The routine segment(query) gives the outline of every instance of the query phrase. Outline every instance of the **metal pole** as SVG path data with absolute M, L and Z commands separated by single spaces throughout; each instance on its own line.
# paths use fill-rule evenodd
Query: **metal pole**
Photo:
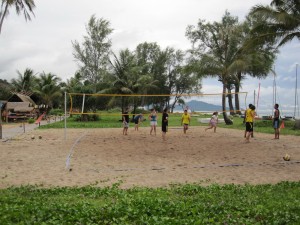
M 67 137 L 66 138 L 67 134 L 66 133 L 67 125 L 67 120 L 66 122 L 67 114 L 67 110 L 66 103 L 67 105 L 66 99 L 67 101 L 66 93 L 65 91 L 65 102 L 64 100 L 65 106 L 64 105 L 65 109 L 64 122 L 64 137 L 65 141 Z
M 256 91 L 254 89 L 254 94 L 253 105 L 255 105 L 256 97 Z
M 297 96 L 297 102 L 298 114 L 298 118 L 299 116 L 299 104 L 298 99 L 299 101 L 298 96 L 298 92 L 296 98 Z M 297 73 L 298 63 L 296 65 L 296 76 L 297 78 Z M 298 89 L 297 87 L 296 91 Z
M 296 115 L 296 110 L 298 106 L 297 97 L 298 97 L 297 94 L 297 69 L 298 65 L 296 62 L 296 75 L 295 90 L 295 96 L 294 111 L 294 119 Z
M 274 75 L 273 79 L 274 77 L 273 82 L 273 101 L 272 110 L 276 102 L 276 78 L 275 65 L 274 66 Z
M 84 108 L 85 98 L 85 94 L 83 94 L 83 98 L 82 109 L 82 114 L 84 112 Z

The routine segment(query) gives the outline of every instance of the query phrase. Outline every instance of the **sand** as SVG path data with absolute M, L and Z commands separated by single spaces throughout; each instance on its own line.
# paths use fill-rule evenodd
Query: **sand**
M 204 185 L 215 184 L 256 184 L 277 183 L 283 181 L 300 181 L 300 138 L 295 136 L 283 136 L 278 140 L 273 140 L 273 135 L 256 133 L 249 144 L 244 142 L 243 131 L 218 128 L 215 134 L 212 130 L 204 131 L 204 127 L 190 127 L 185 136 L 181 128 L 170 128 L 167 134 L 167 141 L 162 141 L 160 126 L 156 136 L 149 134 L 150 128 L 141 128 L 137 132 L 130 126 L 128 136 L 122 135 L 122 128 L 104 129 L 68 129 L 65 141 L 63 129 L 33 130 L 9 140 L 0 142 L 0 188 L 6 188 L 11 186 L 32 185 L 41 185 L 45 187 L 68 186 L 81 186 L 92 185 L 102 187 L 119 183 L 121 188 L 129 188 L 137 186 L 148 187 L 166 187 L 171 184 L 195 183 Z M 284 161 L 283 157 L 287 152 L 291 157 L 291 161 Z

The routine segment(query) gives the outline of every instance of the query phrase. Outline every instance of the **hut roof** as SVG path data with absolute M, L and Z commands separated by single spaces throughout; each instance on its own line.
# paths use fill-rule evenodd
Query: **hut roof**
M 29 96 L 17 93 L 16 93 L 7 101 L 10 102 L 28 102 L 32 104 L 33 106 L 36 105 L 35 103 Z
M 8 110 L 13 110 L 15 112 L 30 112 L 34 110 L 34 108 L 31 103 L 27 102 L 8 102 L 6 108 Z

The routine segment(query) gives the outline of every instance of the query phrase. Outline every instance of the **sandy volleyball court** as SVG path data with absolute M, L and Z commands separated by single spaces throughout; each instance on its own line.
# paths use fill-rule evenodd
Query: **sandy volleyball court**
M 187 135 L 183 135 L 182 129 L 172 127 L 167 134 L 167 142 L 162 142 L 160 127 L 157 136 L 149 136 L 149 128 L 141 128 L 137 133 L 132 126 L 127 136 L 122 136 L 122 128 L 106 129 L 67 129 L 67 140 L 64 140 L 64 129 L 35 130 L 22 134 L 15 138 L 4 142 L 0 142 L 0 189 L 15 185 L 37 184 L 47 186 L 80 186 L 92 184 L 98 186 L 107 186 L 117 182 L 122 181 L 121 187 L 126 188 L 136 186 L 161 187 L 173 183 L 198 183 L 207 184 L 216 183 L 223 184 L 227 183 L 242 184 L 248 183 L 253 184 L 276 183 L 282 181 L 300 181 L 300 138 L 295 136 L 281 136 L 281 140 L 273 140 L 273 135 L 255 133 L 255 138 L 251 139 L 251 143 L 245 145 L 242 131 L 218 128 L 216 134 L 210 130 L 205 132 L 203 127 L 190 127 Z M 286 152 L 291 155 L 291 161 L 287 162 L 282 159 Z M 66 169 L 66 161 L 71 152 L 70 170 Z M 42 135 L 42 139 L 37 138 Z M 30 138 L 34 135 L 35 139 Z

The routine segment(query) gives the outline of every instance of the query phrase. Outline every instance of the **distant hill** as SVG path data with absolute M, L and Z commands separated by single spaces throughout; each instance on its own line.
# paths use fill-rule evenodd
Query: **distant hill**
M 220 105 L 216 105 L 200 101 L 195 100 L 191 100 L 193 101 L 186 102 L 186 105 L 188 105 L 189 109 L 193 111 L 222 111 L 222 106 Z M 183 110 L 182 107 L 177 105 L 174 110 L 177 111 L 181 111 Z M 228 106 L 227 108 L 226 106 L 226 110 L 229 110 Z

